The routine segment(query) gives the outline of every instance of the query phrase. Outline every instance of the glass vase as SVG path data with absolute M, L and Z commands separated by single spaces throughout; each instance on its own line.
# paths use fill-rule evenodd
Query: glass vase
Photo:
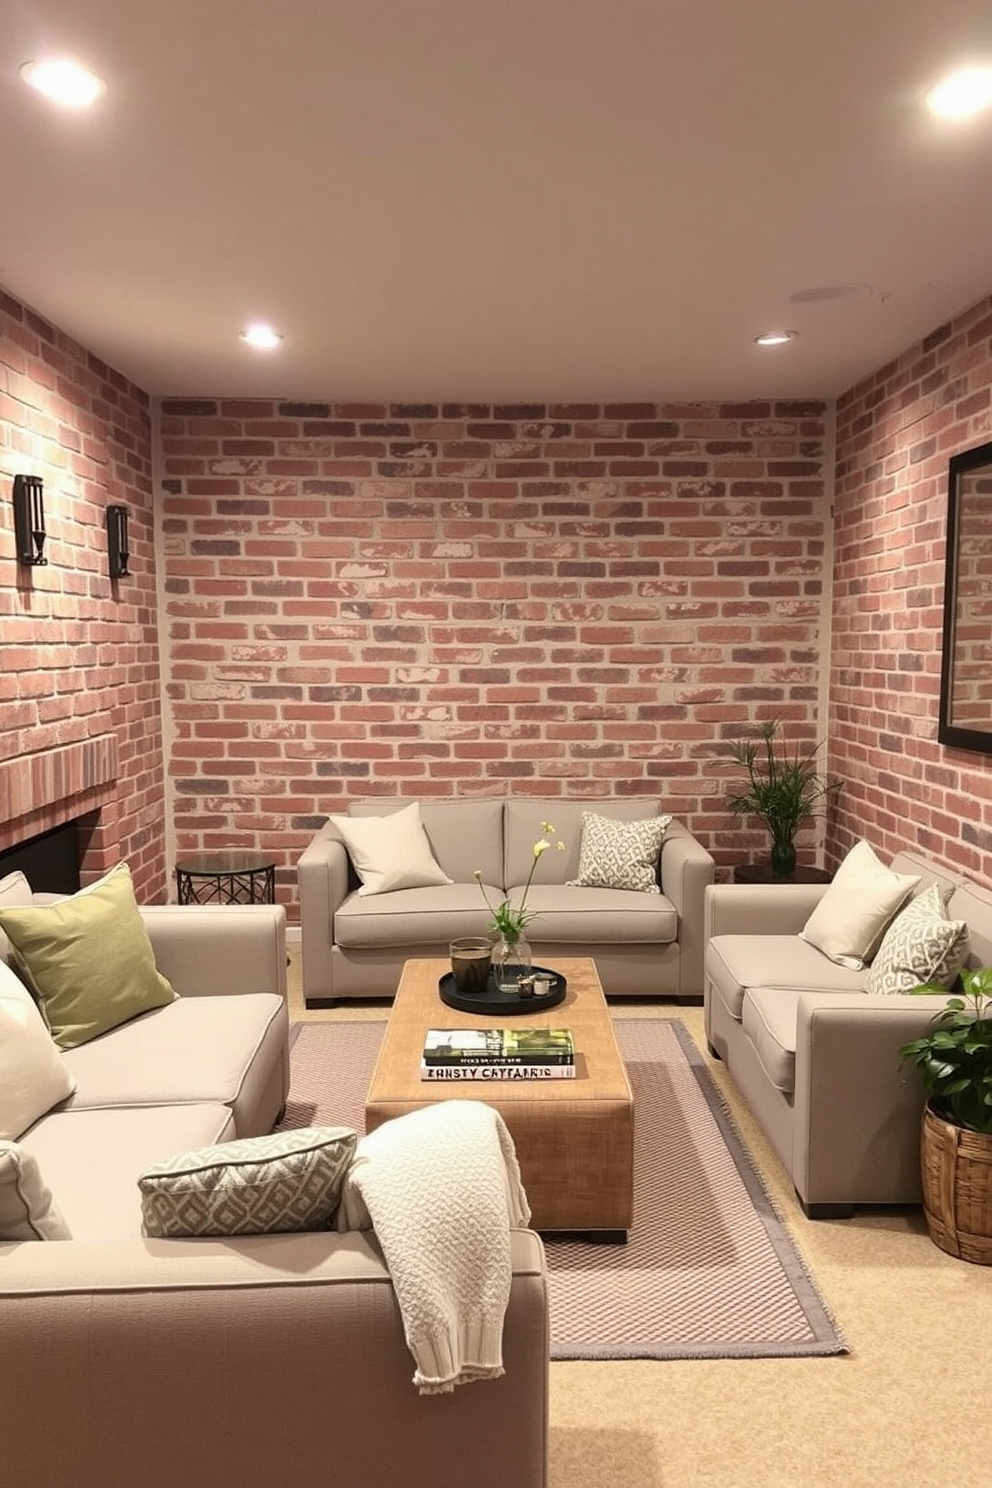
M 533 954 L 531 946 L 524 936 L 507 937 L 504 933 L 494 946 L 492 956 L 492 971 L 495 984 L 499 991 L 513 993 L 518 992 L 520 979 L 531 975 Z
M 797 855 L 794 843 L 791 839 L 773 839 L 771 851 L 771 865 L 773 878 L 791 879 L 795 872 Z

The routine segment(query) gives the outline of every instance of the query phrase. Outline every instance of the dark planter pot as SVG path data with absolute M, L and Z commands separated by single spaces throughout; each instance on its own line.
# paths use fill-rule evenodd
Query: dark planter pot
M 791 878 L 795 870 L 797 857 L 795 845 L 792 841 L 773 841 L 771 851 L 771 865 L 773 876 L 781 878 Z

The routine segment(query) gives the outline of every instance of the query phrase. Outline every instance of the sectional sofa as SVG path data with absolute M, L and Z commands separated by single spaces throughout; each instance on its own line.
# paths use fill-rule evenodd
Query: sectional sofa
M 489 915 L 475 872 L 479 869 L 490 900 L 519 899 L 544 822 L 549 820 L 564 851 L 549 851 L 541 858 L 528 897 L 528 906 L 536 912 L 527 932 L 537 962 L 553 967 L 558 956 L 592 956 L 606 994 L 700 1000 L 703 991 L 703 890 L 714 880 L 714 859 L 679 821 L 669 820 L 651 878 L 652 892 L 607 886 L 608 873 L 598 886 L 569 886 L 579 874 L 585 814 L 631 825 L 664 813 L 659 799 L 545 799 L 522 797 L 419 801 L 420 819 L 441 876 L 431 883 L 365 895 L 333 817 L 316 834 L 298 861 L 304 995 L 308 1006 L 328 1006 L 343 998 L 383 998 L 394 994 L 406 958 L 447 955 L 452 938 L 485 934 Z M 414 801 L 392 797 L 355 800 L 347 807 L 347 818 L 369 819 L 407 810 Z
M 281 906 L 143 908 L 157 966 L 180 997 L 62 1054 L 76 1090 L 18 1135 L 14 1148 L 31 1156 L 73 1238 L 0 1240 L 0 1482 L 21 1488 L 176 1488 L 272 1488 L 279 1484 L 339 1482 L 358 1488 L 401 1482 L 408 1488 L 461 1488 L 468 1460 L 475 1488 L 546 1488 L 548 1393 L 547 1301 L 542 1242 L 529 1230 L 511 1232 L 513 1275 L 504 1335 L 505 1377 L 460 1387 L 449 1395 L 422 1397 L 412 1383 L 413 1366 L 389 1273 L 372 1232 L 259 1234 L 231 1238 L 145 1239 L 136 1176 L 150 1166 L 192 1147 L 270 1131 L 288 1090 L 285 915 Z M 6 903 L 31 900 L 26 886 L 6 882 Z

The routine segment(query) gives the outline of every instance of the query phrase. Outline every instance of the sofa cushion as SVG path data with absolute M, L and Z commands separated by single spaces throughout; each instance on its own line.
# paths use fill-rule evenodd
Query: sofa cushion
M 604 818 L 617 821 L 634 821 L 658 817 L 660 801 L 649 798 L 577 800 L 531 798 L 507 797 L 505 805 L 505 883 L 507 887 L 524 884 L 533 860 L 533 846 L 542 836 L 542 821 L 549 821 L 553 826 L 564 851 L 547 852 L 542 856 L 534 878 L 534 884 L 561 885 L 578 877 L 580 863 L 583 815 L 591 811 Z
M 967 957 L 969 948 L 969 928 L 966 921 L 948 919 L 944 906 L 944 896 L 935 883 L 910 902 L 897 916 L 889 927 L 873 960 L 868 974 L 866 989 L 868 993 L 893 995 L 910 991 L 918 985 L 929 984 L 950 988 Z
M 625 822 L 588 811 L 582 817 L 579 871 L 574 880 L 567 880 L 569 886 L 628 890 L 660 894 L 657 875 L 662 839 L 671 819 L 670 815 Z
M 543 885 L 535 882 L 529 891 L 527 905 L 534 913 L 525 935 L 533 947 L 547 942 L 576 948 L 594 945 L 612 945 L 624 942 L 669 945 L 678 938 L 678 915 L 671 901 L 663 894 L 647 894 L 638 890 L 597 889 L 564 885 Z M 519 902 L 522 885 L 509 891 L 510 900 Z
M 218 1235 L 241 1235 L 329 1229 L 359 1136 L 353 1128 L 331 1126 L 302 1128 L 193 1150 L 160 1162 L 138 1176 L 145 1233 L 150 1236 L 172 1238 Z
M 138 1239 L 143 1232 L 138 1175 L 154 1163 L 188 1149 L 229 1140 L 235 1136 L 231 1113 L 223 1104 L 205 1103 L 136 1108 L 65 1111 L 45 1116 L 22 1138 L 21 1146 L 35 1157 L 74 1240 Z
M 0 907 L 27 907 L 33 904 L 33 895 L 29 882 L 23 873 L 18 870 L 4 876 L 0 881 Z M 10 954 L 10 943 L 0 927 L 0 960 L 7 962 Z
M 778 987 L 754 987 L 748 989 L 743 999 L 741 1020 L 743 1029 L 750 1040 L 771 1084 L 788 1096 L 794 1092 L 798 1000 L 804 994 L 801 989 Z
M 456 883 L 471 883 L 476 869 L 480 869 L 485 883 L 504 885 L 503 836 L 504 802 L 502 797 L 490 797 L 477 800 L 423 800 L 419 802 L 422 823 L 435 857 L 445 873 Z M 351 802 L 348 811 L 349 816 L 360 818 L 406 809 L 411 801 L 372 798 Z
M 402 809 L 383 816 L 356 817 L 333 815 L 328 819 L 344 842 L 361 883 L 357 892 L 362 896 L 386 893 L 401 889 L 447 884 L 452 881 L 436 861 L 422 823 L 419 804 L 414 802 Z
M 233 1110 L 238 1133 L 248 1134 L 258 1129 L 252 1118 L 274 1068 L 284 1057 L 287 1044 L 287 1017 L 284 1000 L 275 993 L 246 993 L 238 996 L 186 997 L 144 1015 L 111 1032 L 65 1054 L 66 1065 L 77 1085 L 67 1107 L 73 1111 L 114 1107 L 137 1107 L 218 1102 Z
M 449 940 L 463 936 L 486 935 L 490 917 L 477 882 L 451 884 L 443 888 L 410 889 L 364 899 L 355 894 L 349 895 L 337 910 L 334 920 L 334 933 L 337 944 L 346 950 L 393 949 L 398 946 L 414 949 L 447 947 Z M 486 885 L 491 897 L 503 898 L 503 889 Z
M 39 1003 L 57 1046 L 71 1049 L 145 1011 L 172 1002 L 176 995 L 168 981 L 157 971 L 152 948 L 135 901 L 130 870 L 123 862 L 100 880 L 77 893 L 46 906 L 0 907 L 0 922 L 14 949 L 16 964 Z
M 839 964 L 860 970 L 871 957 L 892 918 L 919 883 L 919 877 L 895 874 L 882 863 L 868 843 L 862 839 L 853 846 L 838 868 L 834 878 L 800 933 L 803 938 Z
M 748 988 L 764 986 L 802 989 L 808 991 L 863 992 L 867 975 L 864 970 L 856 971 L 833 962 L 797 935 L 728 934 L 711 937 L 705 952 L 705 972 L 733 1018 L 741 1020 L 744 993 Z
M 41 1116 L 73 1092 L 74 1081 L 30 993 L 10 967 L 0 961 L 0 1139 L 15 1139 Z
M 0 1139 L 0 1240 L 11 1241 L 38 1240 L 69 1240 L 71 1232 L 54 1203 L 51 1193 L 43 1180 L 36 1158 L 16 1142 Z

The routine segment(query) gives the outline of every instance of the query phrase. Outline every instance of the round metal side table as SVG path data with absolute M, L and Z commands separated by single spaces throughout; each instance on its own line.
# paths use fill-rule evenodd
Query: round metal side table
M 275 903 L 275 862 L 269 855 L 233 850 L 201 854 L 177 860 L 175 871 L 179 904 L 204 904 Z

